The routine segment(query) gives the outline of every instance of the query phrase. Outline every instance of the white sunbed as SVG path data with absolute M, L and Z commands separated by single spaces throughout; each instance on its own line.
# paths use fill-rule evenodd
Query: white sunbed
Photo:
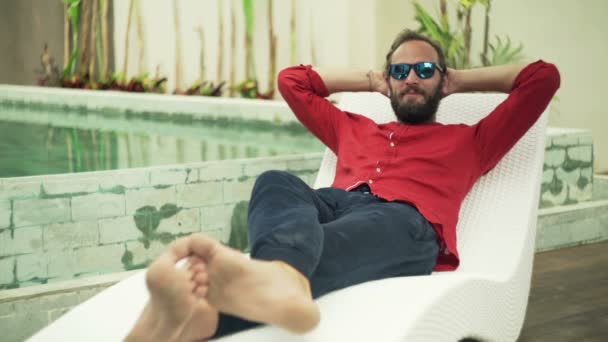
M 529 293 L 535 242 L 536 224 L 544 149 L 547 114 L 545 113 L 534 126 L 492 171 L 478 181 L 463 203 L 457 229 L 461 264 L 457 271 L 436 273 L 426 276 L 393 278 L 365 283 L 331 293 L 317 300 L 321 310 L 321 323 L 312 331 L 303 335 L 293 335 L 276 327 L 264 326 L 241 332 L 218 340 L 224 342 L 269 342 L 300 341 L 304 342 L 371 341 L 457 341 L 467 336 L 484 341 L 515 341 L 518 337 L 524 320 Z M 29 341 L 120 341 L 134 324 L 148 297 L 143 271 L 105 290 L 72 310 L 32 337 Z M 473 124 L 486 115 L 507 97 L 503 94 L 456 94 L 442 100 L 437 120 L 444 123 L 460 123 Z M 368 115 L 379 123 L 395 119 L 388 99 L 378 93 L 345 93 L 339 106 L 346 110 Z M 315 187 L 329 186 L 335 173 L 335 155 L 328 150 L 323 159 Z M 517 113 L 513 113 L 513 119 L 517 121 Z

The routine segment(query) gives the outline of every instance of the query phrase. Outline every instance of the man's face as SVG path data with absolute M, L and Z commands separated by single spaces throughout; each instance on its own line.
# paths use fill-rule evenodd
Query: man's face
M 444 83 L 443 76 L 437 69 L 431 78 L 423 79 L 419 77 L 412 68 L 406 78 L 401 80 L 396 80 L 389 75 L 388 78 L 389 82 L 390 96 L 391 104 L 399 121 L 404 123 L 413 124 L 429 123 L 435 121 L 435 115 L 440 101 L 443 95 L 443 91 Z M 391 61 L 392 64 L 404 63 L 413 64 L 420 62 L 434 62 L 438 64 L 438 55 L 432 46 L 423 41 L 410 41 L 402 44 L 393 54 Z

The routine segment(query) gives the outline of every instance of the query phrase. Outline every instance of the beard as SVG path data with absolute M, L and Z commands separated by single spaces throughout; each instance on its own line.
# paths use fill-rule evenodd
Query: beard
M 391 105 L 399 122 L 415 125 L 429 122 L 433 120 L 438 108 L 442 95 L 442 91 L 443 79 L 442 79 L 432 94 L 428 94 L 422 89 L 416 86 L 412 86 L 405 89 L 397 95 L 391 88 Z M 423 103 L 419 103 L 407 101 L 407 99 L 402 102 L 399 101 L 405 93 L 412 90 L 423 96 L 425 101 Z

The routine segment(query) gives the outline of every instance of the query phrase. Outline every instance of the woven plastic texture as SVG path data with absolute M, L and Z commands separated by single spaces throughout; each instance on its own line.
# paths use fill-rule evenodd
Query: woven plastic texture
M 318 299 L 322 314 L 321 324 L 308 334 L 296 336 L 275 327 L 261 327 L 226 337 L 220 341 L 272 342 L 287 341 L 456 341 L 464 337 L 472 337 L 487 341 L 516 341 L 523 323 L 528 298 L 535 240 L 536 218 L 544 149 L 546 120 L 546 112 L 494 169 L 478 181 L 463 203 L 457 228 L 461 265 L 457 271 L 436 273 L 430 276 L 394 278 L 370 282 L 337 291 Z M 34 336 L 30 341 L 117 341 L 122 339 L 136 320 L 147 299 L 143 272 L 134 276 L 106 290 L 77 307 Z M 507 97 L 501 94 L 457 94 L 444 99 L 439 108 L 438 121 L 445 123 L 462 123 L 473 124 L 486 115 Z M 373 93 L 345 93 L 340 104 L 341 109 L 366 115 L 380 123 L 395 119 L 387 97 Z M 335 155 L 327 150 L 315 186 L 330 186 L 335 172 Z M 517 121 L 517 113 L 513 113 L 513 119 Z

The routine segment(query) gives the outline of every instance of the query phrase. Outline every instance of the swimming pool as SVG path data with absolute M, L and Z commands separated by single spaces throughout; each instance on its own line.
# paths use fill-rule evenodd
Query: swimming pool
M 264 157 L 323 151 L 323 145 L 297 123 L 282 124 L 265 121 L 206 117 L 194 118 L 177 114 L 162 116 L 152 112 L 114 114 L 70 108 L 63 109 L 13 105 L 0 103 L 0 177 L 17 177 L 50 174 L 119 169 L 189 163 L 205 161 Z

